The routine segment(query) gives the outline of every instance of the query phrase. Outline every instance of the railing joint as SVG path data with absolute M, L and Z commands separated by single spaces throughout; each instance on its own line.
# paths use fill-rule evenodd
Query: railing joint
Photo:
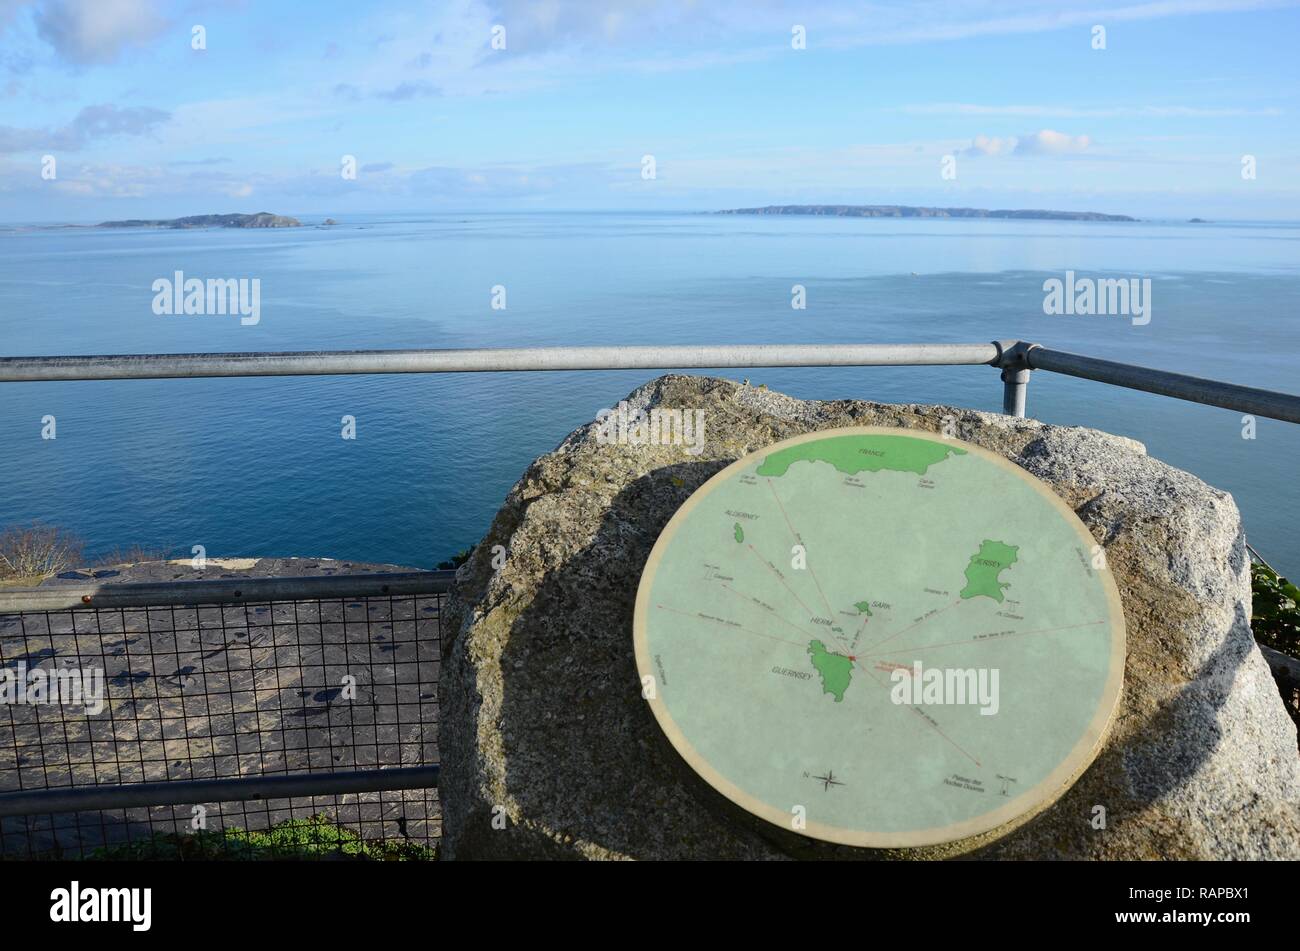
M 992 341 L 998 350 L 998 355 L 991 365 L 1001 369 L 1000 378 L 1004 385 L 1003 398 L 1003 413 L 1023 418 L 1025 414 L 1027 386 L 1030 380 L 1031 370 L 1029 359 L 1030 351 L 1039 347 L 1038 343 L 1016 340 L 1014 341 Z

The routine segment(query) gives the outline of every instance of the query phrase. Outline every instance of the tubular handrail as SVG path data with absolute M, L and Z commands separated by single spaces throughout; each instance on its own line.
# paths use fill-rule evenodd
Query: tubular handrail
M 988 365 L 999 359 L 1000 349 L 996 343 L 968 344 L 819 344 L 628 346 L 323 351 L 11 357 L 0 358 L 0 382 L 205 377 L 505 371 L 527 371 L 885 365 Z
M 715 345 L 381 350 L 0 357 L 0 382 L 401 373 L 554 371 L 577 370 L 741 368 L 808 366 L 990 365 L 1001 370 L 1004 387 L 1003 410 L 1010 415 L 1024 416 L 1026 389 L 1032 370 L 1044 370 L 1295 423 L 1300 422 L 1300 396 L 1228 383 L 1050 349 L 1035 343 L 1014 340 L 983 343 Z
M 1136 365 L 1126 364 L 1035 346 L 1027 350 L 1027 361 L 1030 368 L 1050 371 L 1199 403 L 1296 423 L 1300 422 L 1300 397 L 1288 394 L 1213 380 Z

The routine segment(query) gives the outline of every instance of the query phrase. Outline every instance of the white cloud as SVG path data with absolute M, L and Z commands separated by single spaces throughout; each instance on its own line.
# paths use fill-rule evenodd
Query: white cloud
M 1058 105 L 989 105 L 966 103 L 927 103 L 902 106 L 900 112 L 917 115 L 943 115 L 1078 118 L 1215 118 L 1283 115 L 1283 111 L 1276 108 L 1254 109 L 1232 108 L 1204 108 L 1184 106 L 1121 106 L 1081 108 Z
M 603 0 L 447 0 L 417 14 L 402 10 L 379 12 L 359 23 L 354 33 L 381 37 L 382 54 L 353 73 L 354 78 L 337 86 L 340 95 L 414 98 L 417 89 L 432 88 L 449 97 L 528 90 L 605 72 L 654 73 L 711 69 L 778 58 L 788 51 L 791 23 L 807 25 L 810 48 L 838 48 L 919 43 L 1054 31 L 1079 25 L 1261 9 L 1294 4 L 1294 0 L 1170 0 L 1122 5 L 1033 0 L 886 0 L 856 8 L 837 0 L 805 0 L 797 5 L 739 0 L 626 0 L 614 6 Z M 507 50 L 496 53 L 489 48 L 490 30 L 498 24 L 507 28 Z M 1060 110 L 1027 108 L 1020 115 L 1061 115 Z
M 34 19 L 38 35 L 52 46 L 64 60 L 77 64 L 111 63 L 127 48 L 145 44 L 160 34 L 169 25 L 152 0 L 46 0 L 36 7 Z
M 0 153 L 15 153 L 48 149 L 63 151 L 78 151 L 93 141 L 113 136 L 148 136 L 169 119 L 169 112 L 147 107 L 119 108 L 109 103 L 82 108 L 72 121 L 60 127 L 43 129 L 0 126 Z
M 1090 148 L 1092 141 L 1088 135 L 1074 136 L 1048 129 L 1044 129 L 1024 136 L 990 137 L 982 134 L 975 137 L 970 146 L 961 150 L 961 154 L 977 156 L 1034 155 L 1065 155 L 1082 153 Z
M 0 0 L 0 32 L 3 32 L 4 28 L 17 17 L 18 12 L 31 5 L 31 0 Z
M 989 137 L 981 134 L 976 136 L 969 148 L 963 150 L 963 154 L 994 156 L 1009 153 L 1015 149 L 1017 142 L 1016 137 Z
M 1045 129 L 1018 139 L 1015 149 L 1015 154 L 1030 154 L 1053 155 L 1076 154 L 1086 151 L 1091 146 L 1091 138 L 1086 135 L 1073 136 L 1052 130 Z
M 802 0 L 798 3 L 756 3 L 750 0 L 622 0 L 616 5 L 604 0 L 493 0 L 488 4 L 472 3 L 490 13 L 494 21 L 507 26 L 513 49 L 530 50 L 573 45 L 655 41 L 666 37 L 680 43 L 690 35 L 698 36 L 703 46 L 716 47 L 719 40 L 744 35 L 788 38 L 793 22 L 808 26 L 810 44 L 842 47 L 910 43 L 1050 31 L 1097 23 L 1150 20 L 1177 16 L 1258 10 L 1291 5 L 1294 0 L 1152 0 L 1134 3 L 1070 2 L 1063 0 L 888 0 L 850 5 L 838 0 Z
M 943 4 L 910 2 L 893 8 L 884 4 L 870 6 L 861 18 L 867 20 L 868 32 L 846 32 L 829 37 L 826 45 L 847 47 L 957 40 L 989 36 L 1045 32 L 1100 23 L 1138 21 L 1188 15 L 1239 12 L 1292 6 L 1295 0 L 1166 0 L 1110 6 L 1090 3 L 1068 5 L 1057 0 L 1041 0 L 1009 2 L 993 0 L 962 0 Z
M 58 191 L 71 195 L 122 198 L 140 198 L 152 194 L 157 183 L 165 179 L 165 172 L 155 167 L 128 166 L 113 164 L 102 165 L 88 164 L 66 169 L 60 167 L 60 177 L 53 184 Z

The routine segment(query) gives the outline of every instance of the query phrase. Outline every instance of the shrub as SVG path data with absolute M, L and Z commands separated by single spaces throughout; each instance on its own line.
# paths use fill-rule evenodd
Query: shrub
M 119 565 L 161 561 L 165 561 L 172 557 L 172 550 L 159 547 L 148 547 L 137 544 L 126 548 L 117 547 L 96 559 L 91 567 L 109 567 Z
M 451 559 L 439 562 L 436 566 L 436 570 L 452 570 L 457 569 L 469 559 L 473 552 L 473 548 L 469 548 L 453 554 Z
M 1300 657 L 1300 589 L 1267 565 L 1255 562 L 1252 566 L 1252 607 L 1251 626 L 1257 641 L 1292 656 Z
M 233 828 L 212 832 L 203 831 L 189 834 L 157 833 L 132 842 L 98 848 L 85 856 L 91 861 L 146 860 L 191 860 L 224 861 L 343 859 L 382 861 L 425 861 L 437 858 L 436 849 L 405 841 L 368 841 L 324 815 L 318 814 L 305 819 L 286 820 L 265 830 L 247 830 Z
M 84 544 L 78 537 L 55 527 L 34 522 L 29 525 L 12 526 L 0 532 L 0 578 L 42 580 L 70 568 L 77 567 L 81 561 Z

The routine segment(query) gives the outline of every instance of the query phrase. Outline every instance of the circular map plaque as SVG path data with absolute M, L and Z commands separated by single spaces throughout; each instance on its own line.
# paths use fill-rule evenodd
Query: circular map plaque
M 1000 456 L 960 440 L 903 429 L 849 428 L 813 433 L 779 443 L 735 462 L 705 483 L 674 515 L 653 549 L 639 585 L 634 626 L 636 658 L 646 697 L 663 732 L 687 764 L 713 788 L 753 815 L 810 838 L 876 849 L 934 846 L 1013 827 L 1056 800 L 1095 757 L 1115 708 L 1122 681 L 1125 633 L 1118 593 L 1089 531 L 1049 488 Z

